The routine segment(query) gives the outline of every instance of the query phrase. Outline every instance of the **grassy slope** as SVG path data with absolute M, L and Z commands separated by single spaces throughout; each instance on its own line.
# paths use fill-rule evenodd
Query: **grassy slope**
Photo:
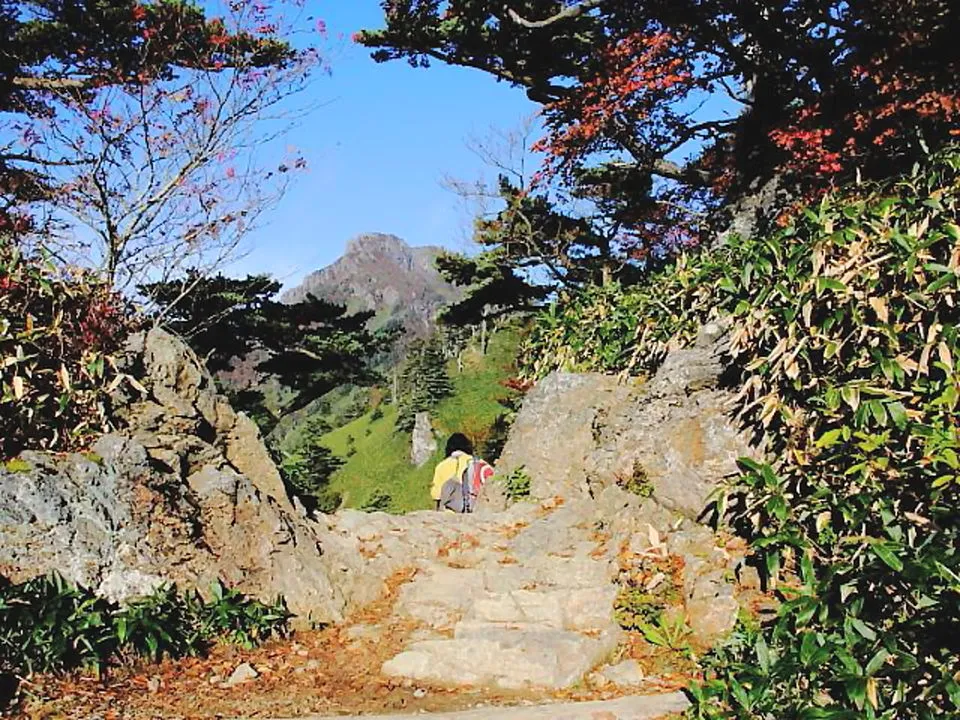
M 464 359 L 464 372 L 458 375 L 455 364 L 449 367 L 455 393 L 440 403 L 432 414 L 435 429 L 440 438 L 441 447 L 435 457 L 419 469 L 409 463 L 410 435 L 395 431 L 396 407 L 384 405 L 382 418 L 373 421 L 371 412 L 324 436 L 324 443 L 338 456 L 346 459 L 346 464 L 332 477 L 331 488 L 341 492 L 347 507 L 361 507 L 377 488 L 390 494 L 392 501 L 390 509 L 395 512 L 405 512 L 430 507 L 429 489 L 434 465 L 441 459 L 443 440 L 452 432 L 463 431 L 477 441 L 482 441 L 487 430 L 503 409 L 497 400 L 509 394 L 500 382 L 514 375 L 514 360 L 518 336 L 512 330 L 504 330 L 492 337 L 487 356 L 468 351 Z M 347 458 L 349 435 L 354 438 L 355 453 Z

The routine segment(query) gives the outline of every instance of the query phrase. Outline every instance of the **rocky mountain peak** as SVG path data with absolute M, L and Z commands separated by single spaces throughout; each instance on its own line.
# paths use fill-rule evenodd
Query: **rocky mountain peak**
M 414 255 L 414 249 L 400 238 L 392 234 L 380 233 L 364 233 L 348 240 L 343 257 L 360 258 L 372 256 L 378 258 L 388 258 L 400 261 L 412 259 Z
M 441 307 L 457 297 L 458 290 L 445 281 L 435 267 L 434 262 L 442 248 L 432 246 L 412 247 L 396 235 L 381 233 L 365 233 L 348 240 L 344 255 L 332 264 L 308 275 L 301 284 L 285 293 L 282 300 L 291 303 L 301 301 L 309 294 L 328 301 L 344 304 L 352 311 L 375 311 L 377 326 L 392 321 L 400 322 L 408 333 L 415 336 L 425 336 L 432 330 L 436 313 Z

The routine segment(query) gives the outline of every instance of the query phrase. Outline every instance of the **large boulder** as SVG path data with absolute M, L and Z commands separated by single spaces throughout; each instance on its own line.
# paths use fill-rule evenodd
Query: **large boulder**
M 375 577 L 365 584 L 358 564 L 338 559 L 349 553 L 323 517 L 319 523 L 308 518 L 299 503 L 292 503 L 254 423 L 219 394 L 203 365 L 183 342 L 160 329 L 132 336 L 120 364 L 130 379 L 114 392 L 114 411 L 119 430 L 98 440 L 88 453 L 56 454 L 27 451 L 15 465 L 0 465 L 0 573 L 15 581 L 54 571 L 118 602 L 149 593 L 163 582 L 205 591 L 218 579 L 266 602 L 284 595 L 291 610 L 304 620 L 326 622 L 339 620 L 350 608 L 350 599 L 339 589 L 348 575 L 352 589 L 383 582 Z
M 15 582 L 54 571 L 117 602 L 148 594 L 162 583 L 171 582 L 183 588 L 208 589 L 217 579 L 268 602 L 283 594 L 293 612 L 311 620 L 327 621 L 342 616 L 344 601 L 329 578 L 328 563 L 322 552 L 320 527 L 287 511 L 279 502 L 260 492 L 251 480 L 223 461 L 204 465 L 185 476 L 168 471 L 153 460 L 142 443 L 128 436 L 106 435 L 88 453 L 57 456 L 44 453 L 24 453 L 14 472 L 0 466 L 0 572 Z
M 595 432 L 595 445 L 584 459 L 583 470 L 594 493 L 605 487 L 620 483 L 645 488 L 656 503 L 665 509 L 691 519 L 698 519 L 704 514 L 710 494 L 725 480 L 738 474 L 737 458 L 757 455 L 738 425 L 734 392 L 723 385 L 723 364 L 724 330 L 719 324 L 703 326 L 693 346 L 671 351 L 652 379 L 608 412 Z
M 663 510 L 697 520 L 702 515 L 711 492 L 726 478 L 736 475 L 738 457 L 755 454 L 736 424 L 734 393 L 723 386 L 723 327 L 714 324 L 703 327 L 694 345 L 669 352 L 655 376 L 645 383 L 592 373 L 554 372 L 539 382 L 525 398 L 496 469 L 501 477 L 522 466 L 531 475 L 531 495 L 538 500 L 556 495 L 587 494 L 599 499 L 606 489 L 617 485 L 646 491 Z
M 736 417 L 736 393 L 724 384 L 726 331 L 719 323 L 703 326 L 692 346 L 670 350 L 655 375 L 645 382 L 620 382 L 617 378 L 595 374 L 553 373 L 539 382 L 525 399 L 496 470 L 500 477 L 523 465 L 530 475 L 533 498 L 542 500 L 559 494 L 589 522 L 609 535 L 611 546 L 640 557 L 664 553 L 678 558 L 682 569 L 681 603 L 675 610 L 682 612 L 692 631 L 691 640 L 697 647 L 710 647 L 734 627 L 739 608 L 748 598 L 732 579 L 745 566 L 742 551 L 726 548 L 724 539 L 702 524 L 709 509 L 710 495 L 723 481 L 738 474 L 737 458 L 759 454 L 742 433 Z M 488 483 L 483 501 L 487 509 L 507 506 L 501 485 Z M 583 513 L 582 498 L 589 498 L 595 511 L 592 517 Z M 537 538 L 537 548 L 551 545 L 550 537 Z
M 438 446 L 430 418 L 429 413 L 425 412 L 418 412 L 415 416 L 415 422 L 412 435 L 410 462 L 417 467 L 422 467 L 437 451 Z
M 223 459 L 238 472 L 247 476 L 259 491 L 290 512 L 292 507 L 280 475 L 263 442 L 258 428 L 252 420 L 242 413 L 235 412 L 226 398 L 218 393 L 213 379 L 193 352 L 179 339 L 161 329 L 155 328 L 147 332 L 134 335 L 128 340 L 125 364 L 143 389 L 139 393 L 131 389 L 117 397 L 117 416 L 126 424 L 128 433 L 141 442 L 152 458 L 175 470 L 178 462 L 201 466 L 214 458 Z
M 617 382 L 616 378 L 599 374 L 583 374 L 555 372 L 538 382 L 525 398 L 496 467 L 498 475 L 503 476 L 523 466 L 531 478 L 531 495 L 536 499 L 544 499 L 557 495 L 582 494 L 588 491 L 584 462 L 596 447 L 596 434 L 605 415 L 629 398 L 630 388 Z

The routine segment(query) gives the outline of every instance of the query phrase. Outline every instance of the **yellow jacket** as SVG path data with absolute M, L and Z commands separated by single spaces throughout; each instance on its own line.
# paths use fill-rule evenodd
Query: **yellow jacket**
M 446 481 L 455 478 L 459 479 L 467 468 L 471 460 L 471 456 L 460 451 L 455 451 L 451 456 L 438 463 L 435 469 L 431 490 L 431 498 L 436 501 L 440 499 L 442 487 Z

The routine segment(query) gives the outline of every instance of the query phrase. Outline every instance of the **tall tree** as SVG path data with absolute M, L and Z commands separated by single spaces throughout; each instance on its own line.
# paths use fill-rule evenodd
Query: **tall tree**
M 239 248 L 242 237 L 285 188 L 289 170 L 303 164 L 299 158 L 270 157 L 254 151 L 284 131 L 289 117 L 278 111 L 279 105 L 301 89 L 317 58 L 314 50 L 296 50 L 284 40 L 294 29 L 274 7 L 250 0 L 229 3 L 222 17 L 207 18 L 200 6 L 166 0 L 146 4 L 127 0 L 30 0 L 16 3 L 4 1 L 0 32 L 7 40 L 0 66 L 0 110 L 8 113 L 0 125 L 0 181 L 6 225 L 47 219 L 43 240 L 65 258 L 97 266 L 118 286 L 176 275 L 191 267 L 210 270 Z M 56 226 L 70 231 L 51 235 Z
M 666 239 L 668 246 L 697 241 L 708 228 L 699 214 L 776 173 L 792 174 L 791 182 L 813 191 L 854 175 L 884 175 L 914 161 L 926 146 L 935 147 L 957 131 L 960 120 L 960 60 L 954 37 L 960 22 L 960 5 L 950 0 L 786 0 L 746 3 L 735 0 L 490 0 L 383 0 L 386 27 L 361 33 L 358 40 L 373 49 L 378 62 L 403 57 L 418 66 L 435 60 L 479 69 L 526 90 L 529 97 L 542 104 L 547 131 L 540 148 L 549 155 L 548 172 L 581 193 L 601 193 L 610 204 L 610 220 L 619 220 L 618 242 L 645 255 Z M 730 114 L 707 100 L 721 93 L 729 96 L 741 111 Z
M 334 513 L 341 503 L 341 495 L 330 489 L 329 485 L 333 474 L 344 464 L 343 460 L 333 454 L 331 450 L 323 444 L 322 437 L 331 429 L 321 417 L 311 417 L 306 423 L 296 447 L 282 458 L 279 467 L 291 492 L 301 498 L 307 510 L 328 513 Z
M 524 277 L 515 264 L 502 250 L 492 250 L 473 257 L 444 253 L 437 258 L 437 266 L 443 276 L 449 281 L 465 290 L 462 298 L 444 307 L 439 316 L 440 322 L 446 326 L 461 328 L 470 327 L 481 327 L 481 346 L 484 352 L 489 324 L 506 316 L 526 314 L 537 309 L 550 293 L 550 286 L 532 283 Z
M 141 285 L 142 292 L 153 299 L 157 307 L 155 320 L 182 335 L 214 371 L 227 369 L 233 360 L 260 350 L 257 371 L 273 376 L 296 395 L 285 411 L 298 409 L 344 383 L 367 384 L 379 379 L 371 362 L 394 337 L 388 333 L 368 331 L 367 326 L 373 312 L 348 314 L 345 306 L 328 303 L 310 295 L 302 302 L 292 304 L 282 303 L 274 298 L 281 285 L 263 275 L 237 279 L 218 276 L 210 278 L 194 273 L 182 280 Z
M 412 343 L 399 375 L 399 390 L 397 427 L 401 430 L 408 431 L 413 428 L 417 413 L 430 410 L 441 400 L 452 393 L 452 384 L 446 369 L 446 360 L 439 345 L 438 339 L 434 337 L 426 341 L 419 340 Z

